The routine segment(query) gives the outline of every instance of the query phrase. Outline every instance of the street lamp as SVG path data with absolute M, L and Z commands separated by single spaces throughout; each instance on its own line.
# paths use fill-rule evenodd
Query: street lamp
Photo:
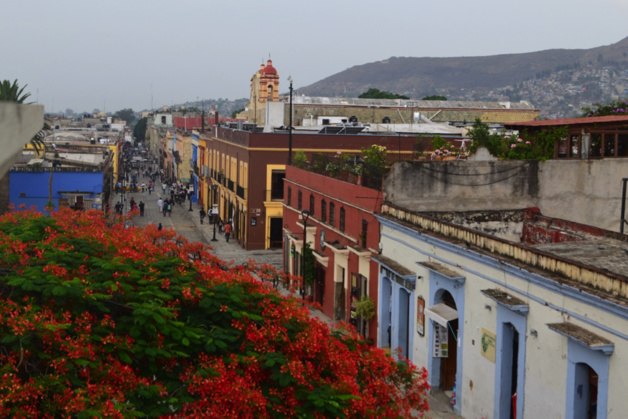
M 290 82 L 289 92 L 290 96 L 289 109 L 289 146 L 288 165 L 292 165 L 292 132 L 293 126 L 292 128 L 293 120 L 292 122 L 293 102 L 293 81 L 290 75 L 287 80 Z
M 302 272 L 302 280 L 301 293 L 303 300 L 305 297 L 305 279 L 306 271 L 305 260 L 306 262 L 305 254 L 307 242 L 307 222 L 311 213 L 307 210 L 301 210 L 301 214 L 303 221 L 303 239 L 302 258 L 302 262 L 301 266 Z
M 211 208 L 213 224 L 213 238 L 210 240 L 213 242 L 217 241 L 216 236 L 216 214 L 214 214 L 214 203 L 216 192 L 218 188 L 218 184 L 212 184 L 212 187 L 211 185 L 213 191 L 212 196 L 212 208 Z
M 193 211 L 192 206 L 192 192 L 191 194 L 189 188 L 187 194 L 188 195 L 189 205 L 189 212 L 191 212 Z M 190 184 L 193 184 L 193 179 L 194 171 L 192 170 L 190 170 Z

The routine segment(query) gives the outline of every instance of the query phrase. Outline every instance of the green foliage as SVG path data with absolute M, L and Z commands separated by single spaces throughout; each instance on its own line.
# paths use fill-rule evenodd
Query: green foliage
M 238 114 L 246 110 L 244 109 L 246 108 L 240 108 L 242 109 L 237 109 L 232 112 L 231 117 L 232 118 L 236 118 Z
M 613 100 L 606 104 L 601 104 L 598 102 L 588 107 L 583 107 L 581 117 L 609 116 L 612 115 L 628 115 L 628 99 L 619 100 L 621 99 Z
M 3 80 L 0 84 L 0 101 L 8 101 L 12 102 L 23 103 L 32 94 L 28 93 L 24 93 L 24 89 L 25 89 L 27 85 L 25 85 L 20 89 L 15 79 L 12 84 L 9 80 Z
M 132 126 L 136 119 L 135 112 L 130 108 L 126 109 L 123 109 L 118 111 L 113 115 L 120 119 L 125 121 L 127 125 L 128 126 Z
M 486 147 L 492 155 L 499 158 L 503 157 L 508 150 L 508 144 L 503 135 L 495 133 L 495 134 L 490 133 L 488 125 L 483 123 L 479 118 L 476 118 L 473 125 L 468 134 L 472 141 L 469 149 L 470 153 L 474 153 L 480 147 Z
M 553 158 L 556 143 L 562 139 L 567 137 L 568 133 L 568 126 L 562 126 L 558 127 L 550 127 L 544 128 L 531 134 L 526 131 L 522 132 L 520 137 L 516 138 L 512 137 L 505 137 L 509 141 L 508 150 L 504 158 L 510 160 L 518 160 L 531 159 L 543 161 Z
M 365 164 L 372 166 L 376 166 L 381 167 L 387 166 L 387 151 L 386 147 L 376 144 L 372 144 L 370 147 L 361 149 L 363 159 Z
M 441 149 L 442 147 L 446 147 L 449 143 L 443 138 L 439 135 L 435 135 L 431 143 L 432 146 L 434 150 Z
M 304 253 L 304 283 L 309 286 L 312 285 L 316 277 L 316 261 L 314 257 L 312 247 L 311 249 L 310 243 L 306 243 L 303 251 Z
M 439 95 L 429 95 L 431 96 L 426 96 L 421 99 L 421 100 L 425 100 L 442 101 L 447 101 L 447 99 L 445 96 Z
M 355 303 L 356 309 L 356 314 L 362 318 L 367 321 L 371 320 L 376 314 L 376 306 L 374 301 L 370 297 L 363 295 L 360 300 Z
M 308 310 L 297 301 L 285 299 L 257 279 L 266 272 L 253 264 L 232 268 L 216 258 L 201 243 L 188 243 L 170 230 L 125 228 L 124 219 L 104 219 L 101 211 L 75 211 L 64 209 L 47 216 L 31 211 L 12 212 L 0 218 L 0 367 L 3 384 L 0 388 L 0 417 L 272 417 L 399 417 L 413 409 L 425 412 L 426 372 L 406 362 L 397 362 L 376 348 L 367 347 L 353 329 L 337 329 L 330 333 L 328 326 L 309 317 Z M 315 266 L 311 249 L 305 245 L 306 266 Z M 305 278 L 314 278 L 306 268 Z
M 409 97 L 384 91 L 380 91 L 379 89 L 374 88 L 370 88 L 368 91 L 363 93 L 358 96 L 358 98 L 384 99 L 409 99 Z
M 293 165 L 298 168 L 305 168 L 307 165 L 307 157 L 304 151 L 302 150 L 297 150 L 293 159 Z
M 134 137 L 136 138 L 138 142 L 144 142 L 146 137 L 147 125 L 147 118 L 145 117 L 140 119 L 134 127 L 133 132 Z

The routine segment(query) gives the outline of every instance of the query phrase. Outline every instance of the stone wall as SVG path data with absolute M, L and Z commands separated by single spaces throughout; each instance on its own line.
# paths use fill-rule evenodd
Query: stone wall
M 406 162 L 396 163 L 384 181 L 384 201 L 415 211 L 447 211 L 502 210 L 536 207 L 546 216 L 565 219 L 614 231 L 619 231 L 621 214 L 622 178 L 628 178 L 628 161 L 621 159 L 605 159 L 601 160 L 578 160 L 568 161 L 550 160 L 545 162 L 531 161 L 487 161 Z

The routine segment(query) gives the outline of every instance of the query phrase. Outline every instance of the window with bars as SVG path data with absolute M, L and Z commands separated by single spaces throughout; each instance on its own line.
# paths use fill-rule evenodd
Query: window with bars
M 360 245 L 365 248 L 366 248 L 367 237 L 368 223 L 365 219 L 362 219 L 362 226 L 360 236 L 359 235 L 360 241 Z
M 310 216 L 314 217 L 315 213 L 315 199 L 313 194 L 310 194 L 310 199 L 309 206 Z
M 326 212 L 327 210 L 326 206 L 326 202 L 327 201 L 323 200 L 321 202 L 321 214 L 320 218 L 322 222 L 326 222 L 327 220 L 327 216 Z
M 345 209 L 341 207 L 340 211 L 339 228 L 341 232 L 344 232 L 345 230 Z
M 302 191 L 300 190 L 298 191 L 297 202 L 297 209 L 300 210 L 302 209 Z
M 291 204 L 291 187 L 288 187 L 287 192 L 287 205 L 290 206 Z
M 329 224 L 332 226 L 334 226 L 335 222 L 335 205 L 332 201 L 329 205 Z

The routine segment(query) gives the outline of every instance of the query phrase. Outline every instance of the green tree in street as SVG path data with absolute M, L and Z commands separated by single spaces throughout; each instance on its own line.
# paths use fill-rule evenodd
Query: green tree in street
M 115 116 L 122 120 L 124 120 L 127 124 L 127 126 L 132 126 L 136 119 L 134 111 L 130 108 L 126 109 L 123 109 L 118 111 L 113 115 Z
M 144 142 L 145 140 L 146 133 L 147 129 L 147 118 L 145 117 L 140 119 L 134 127 L 133 134 L 137 141 L 140 142 Z

